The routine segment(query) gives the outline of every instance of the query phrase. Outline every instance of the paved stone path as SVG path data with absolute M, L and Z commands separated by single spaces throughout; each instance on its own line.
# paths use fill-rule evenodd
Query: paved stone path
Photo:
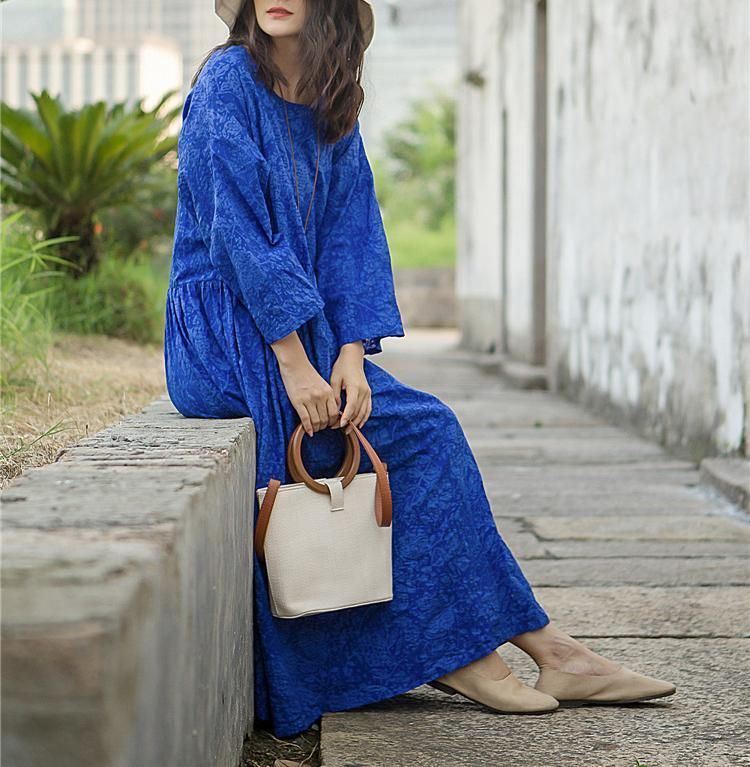
M 502 716 L 444 694 L 426 685 L 400 696 L 351 711 L 325 715 L 322 722 L 322 754 L 324 767 L 506 767 L 635 767 L 737 767 L 750 764 L 750 600 L 749 517 L 700 484 L 695 465 L 666 455 L 659 447 L 601 421 L 579 407 L 549 393 L 513 390 L 472 363 L 469 355 L 454 349 L 454 334 L 410 331 L 408 338 L 388 343 L 377 361 L 406 383 L 437 394 L 456 411 L 480 466 L 499 529 L 520 562 L 543 605 L 558 624 L 596 650 L 642 672 L 674 680 L 679 690 L 670 700 L 626 706 L 560 709 L 544 716 Z M 508 643 L 500 652 L 521 679 L 533 685 L 537 669 L 529 658 Z

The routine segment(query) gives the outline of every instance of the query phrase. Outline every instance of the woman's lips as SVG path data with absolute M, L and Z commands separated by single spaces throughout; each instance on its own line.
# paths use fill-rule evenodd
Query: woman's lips
M 294 14 L 289 11 L 280 7 L 272 7 L 266 12 L 275 19 L 280 19 L 287 18 Z

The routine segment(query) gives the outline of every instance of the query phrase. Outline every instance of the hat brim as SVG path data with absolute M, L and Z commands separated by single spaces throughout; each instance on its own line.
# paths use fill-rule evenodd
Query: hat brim
M 375 22 L 374 15 L 370 0 L 358 0 L 358 7 L 359 19 L 363 34 L 365 48 L 369 47 L 373 39 L 375 30 Z M 231 29 L 233 25 L 242 4 L 242 0 L 215 0 L 215 12 L 224 23 Z

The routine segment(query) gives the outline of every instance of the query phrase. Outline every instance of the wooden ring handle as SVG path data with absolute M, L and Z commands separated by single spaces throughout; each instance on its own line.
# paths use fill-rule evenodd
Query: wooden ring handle
M 302 482 L 311 489 L 322 494 L 330 493 L 328 486 L 324 483 L 319 482 L 312 478 L 304 466 L 301 454 L 302 439 L 305 435 L 304 427 L 300 422 L 293 432 L 287 447 L 287 461 L 290 472 L 295 481 Z M 359 469 L 360 459 L 360 443 L 353 431 L 348 434 L 343 433 L 346 443 L 346 452 L 342 463 L 338 471 L 334 476 L 343 476 L 342 486 L 346 487 L 353 479 Z

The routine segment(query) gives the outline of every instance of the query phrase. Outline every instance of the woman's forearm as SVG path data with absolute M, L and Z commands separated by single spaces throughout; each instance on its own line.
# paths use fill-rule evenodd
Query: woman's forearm
M 309 363 L 309 358 L 296 330 L 271 344 L 271 347 L 281 368 L 292 369 Z
M 356 341 L 344 344 L 340 347 L 339 354 L 355 354 L 364 357 L 364 346 L 361 340 Z

